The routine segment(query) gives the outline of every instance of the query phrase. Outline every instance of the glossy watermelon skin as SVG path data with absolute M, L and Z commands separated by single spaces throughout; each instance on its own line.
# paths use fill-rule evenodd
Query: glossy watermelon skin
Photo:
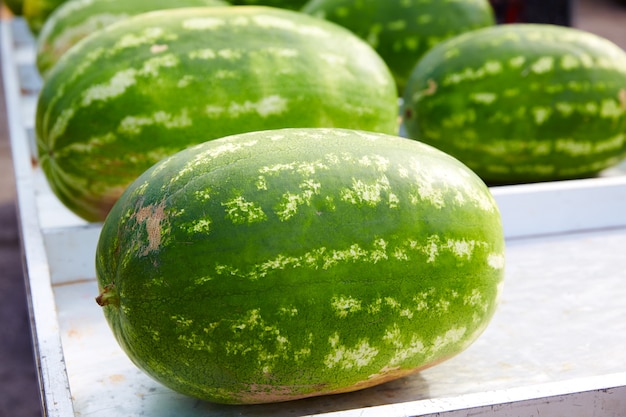
M 36 64 L 39 71 L 43 76 L 70 47 L 85 37 L 113 23 L 138 14 L 155 10 L 188 7 L 219 6 L 228 6 L 228 2 L 219 0 L 80 0 L 68 0 L 52 12 L 45 22 L 37 38 L 36 55 Z
M 356 390 L 408 375 L 452 357 L 468 347 L 484 330 L 495 311 L 504 275 L 504 241 L 498 208 L 485 184 L 461 163 L 434 148 L 409 139 L 368 132 L 339 129 L 282 129 L 242 134 L 207 142 L 168 157 L 141 175 L 120 198 L 103 225 L 97 249 L 96 265 L 100 294 L 97 299 L 120 345 L 139 368 L 174 390 L 209 401 L 225 403 L 267 403 Z
M 102 221 L 123 190 L 140 174 L 162 158 L 194 144 L 236 133 L 286 127 L 339 127 L 393 133 L 398 130 L 397 97 L 389 69 L 371 47 L 343 28 L 297 12 L 267 7 L 230 6 L 176 9 L 145 13 L 111 25 L 77 44 L 60 59 L 47 76 L 38 101 L 36 119 L 39 160 L 54 192 L 67 207 L 86 220 Z
M 468 31 L 495 25 L 495 16 L 488 0 L 437 0 L 433 1 L 415 0 L 363 0 L 359 1 L 347 0 L 311 0 L 303 7 L 302 12 L 332 21 L 349 29 L 372 45 L 391 69 L 401 95 L 413 68 L 425 52 L 443 40 Z
M 488 28 L 465 34 L 443 43 L 426 54 L 413 73 L 404 97 L 403 117 L 407 135 L 437 147 L 457 157 L 489 183 L 520 183 L 590 177 L 622 160 L 626 155 L 626 53 L 608 40 L 574 28 L 537 24 L 512 24 Z
M 34 36 L 37 37 L 46 20 L 53 11 L 68 0 L 24 0 L 23 5 L 23 16 Z

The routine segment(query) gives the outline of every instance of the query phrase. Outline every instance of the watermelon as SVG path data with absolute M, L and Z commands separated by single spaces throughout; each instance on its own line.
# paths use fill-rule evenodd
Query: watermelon
M 464 34 L 440 44 L 427 53 L 416 67 L 404 95 L 403 116 L 406 135 L 434 146 L 460 159 L 487 182 L 491 184 L 535 182 L 590 177 L 622 160 L 626 155 L 626 53 L 610 41 L 579 29 L 545 24 L 526 24 L 522 23 L 491 27 Z
M 23 13 L 23 0 L 4 0 L 3 2 L 11 12 L 13 15 L 17 16 L 21 16 Z
M 503 278 L 505 249 L 499 210 L 486 185 L 463 164 L 439 150 L 413 140 L 385 134 L 342 129 L 296 128 L 246 133 L 209 141 L 167 157 L 139 176 L 116 203 L 102 227 L 95 257 L 100 294 L 96 298 L 119 344 L 138 367 L 173 390 L 211 402 L 244 404 L 275 402 L 357 390 L 414 373 L 457 355 L 475 341 L 488 325 L 496 309 Z
M 52 12 L 61 5 L 68 0 L 23 0 L 23 15 L 30 29 L 35 36 L 36 37 L 47 19 Z
M 495 17 L 489 0 L 406 0 L 402 1 L 378 0 L 311 0 L 303 7 L 302 12 L 332 21 L 349 29 L 372 45 L 385 61 L 391 70 L 398 85 L 398 92 L 402 93 L 412 69 L 424 53 L 438 43 L 455 35 L 495 24 Z
M 78 43 L 61 58 L 48 74 L 37 103 L 36 126 L 39 160 L 53 191 L 67 207 L 88 221 L 102 221 L 123 190 L 140 174 L 162 158 L 199 142 L 243 132 L 290 127 L 340 127 L 392 134 L 398 132 L 398 104 L 392 76 L 384 63 L 371 47 L 344 28 L 294 11 L 268 7 L 230 6 L 224 7 L 186 8 L 144 13 L 113 24 Z
M 51 13 L 42 28 L 37 39 L 36 62 L 39 71 L 43 76 L 69 48 L 88 35 L 114 22 L 145 12 L 154 10 L 198 6 L 227 6 L 228 2 L 220 0 L 74 0 L 68 0 Z
M 296 10 L 299 10 L 305 4 L 307 0 L 232 0 L 230 4 L 237 5 L 253 5 L 266 6 Z

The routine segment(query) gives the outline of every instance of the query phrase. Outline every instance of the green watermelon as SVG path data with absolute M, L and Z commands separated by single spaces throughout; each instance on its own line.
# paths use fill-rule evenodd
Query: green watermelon
M 230 4 L 237 5 L 251 5 L 266 6 L 296 10 L 298 10 L 305 4 L 307 0 L 232 0 Z
M 409 137 L 428 143 L 460 159 L 488 183 L 520 183 L 589 177 L 621 161 L 626 155 L 626 53 L 613 43 L 596 35 L 574 28 L 541 24 L 511 24 L 487 28 L 461 35 L 439 45 L 426 54 L 414 70 L 404 96 L 403 114 L 406 133 Z
M 36 37 L 50 14 L 61 5 L 68 0 L 23 0 L 23 15 L 30 29 Z
M 398 104 L 392 76 L 384 63 L 371 47 L 344 28 L 297 12 L 274 8 L 246 6 L 175 9 L 144 13 L 113 24 L 78 43 L 61 58 L 48 74 L 37 103 L 36 122 L 39 160 L 53 191 L 66 206 L 88 221 L 101 221 L 122 192 L 137 176 L 162 158 L 198 142 L 242 132 L 288 127 L 339 127 L 393 133 L 398 132 Z
M 39 71 L 43 76 L 68 49 L 80 40 L 92 33 L 110 24 L 138 14 L 154 10 L 198 6 L 228 6 L 228 2 L 220 0 L 73 0 L 69 0 L 60 6 L 48 17 L 37 38 L 36 63 Z
M 310 0 L 301 10 L 306 13 L 335 22 L 349 29 L 372 45 L 385 61 L 391 70 L 401 93 L 414 66 L 424 53 L 438 43 L 455 35 L 487 26 L 493 26 L 495 22 L 494 12 L 488 0 L 364 0 Z
M 23 13 L 23 0 L 4 0 L 3 2 L 11 12 L 13 15 L 17 16 L 21 16 Z
M 103 224 L 97 248 L 96 265 L 100 294 L 97 299 L 119 344 L 137 366 L 168 387 L 188 395 L 219 403 L 266 403 L 358 390 L 413 373 L 459 354 L 481 334 L 494 314 L 503 278 L 505 248 L 499 210 L 484 182 L 457 160 L 418 141 L 383 134 L 341 129 L 281 129 L 241 134 L 207 142 L 182 151 L 157 163 L 128 187 Z

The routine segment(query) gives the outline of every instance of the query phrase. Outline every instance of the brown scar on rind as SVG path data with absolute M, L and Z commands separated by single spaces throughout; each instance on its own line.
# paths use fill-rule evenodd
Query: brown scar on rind
M 428 79 L 427 81 L 427 85 L 428 85 L 426 89 L 422 90 L 422 95 L 433 95 L 436 93 L 437 89 L 437 83 L 432 79 Z
M 159 250 L 161 244 L 162 232 L 162 223 L 165 218 L 165 202 L 163 201 L 157 205 L 152 204 L 141 208 L 134 213 L 133 217 L 138 224 L 145 224 L 146 229 L 148 236 L 148 244 L 142 253 L 143 257 L 144 256 L 151 252 Z
M 168 49 L 168 45 L 164 44 L 155 44 L 150 47 L 150 52 L 155 54 L 158 53 L 166 51 Z
M 422 97 L 434 95 L 437 91 L 438 86 L 436 82 L 432 79 L 428 79 L 427 82 L 427 87 L 421 90 L 417 90 L 413 95 L 412 98 L 415 102 L 419 101 Z M 411 114 L 407 115 L 405 113 L 405 117 L 410 118 Z

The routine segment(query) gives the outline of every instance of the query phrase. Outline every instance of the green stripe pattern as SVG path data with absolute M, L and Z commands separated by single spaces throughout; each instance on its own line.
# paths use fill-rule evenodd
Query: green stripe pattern
M 49 73 L 39 98 L 36 117 L 36 129 L 40 162 L 54 192 L 67 207 L 88 221 L 101 221 L 124 189 L 140 174 L 161 159 L 191 145 L 236 133 L 288 127 L 341 127 L 394 134 L 398 129 L 398 103 L 393 79 L 386 65 L 370 46 L 345 29 L 297 12 L 266 7 L 230 6 L 176 9 L 144 13 L 113 24 L 80 42 L 64 55 Z
M 392 71 L 399 90 L 401 95 L 413 68 L 425 52 L 443 40 L 465 32 L 494 25 L 496 21 L 489 0 L 358 0 L 311 0 L 303 7 L 302 12 L 332 21 L 349 29 L 369 43 L 380 54 Z
M 339 129 L 284 129 L 249 133 L 211 141 L 166 158 L 138 178 L 117 202 L 103 226 L 96 258 L 99 286 L 113 301 L 103 310 L 121 346 L 138 366 L 164 384 L 182 393 L 222 403 L 264 403 L 356 390 L 415 372 L 460 353 L 482 333 L 494 313 L 504 274 L 504 241 L 498 208 L 485 184 L 463 164 L 434 148 L 409 139 L 368 132 Z
M 596 35 L 573 28 L 536 24 L 512 24 L 478 30 L 442 43 L 427 54 L 415 69 L 404 97 L 403 122 L 409 137 L 426 142 L 457 157 L 489 183 L 517 183 L 590 177 L 620 161 L 626 156 L 626 53 L 613 43 Z
M 64 3 L 54 10 L 46 20 L 37 38 L 36 63 L 39 72 L 44 76 L 62 55 L 77 42 L 89 35 L 113 23 L 138 14 L 155 10 L 188 7 L 215 6 L 227 6 L 228 2 L 220 0 L 86 0 L 69 0 Z

